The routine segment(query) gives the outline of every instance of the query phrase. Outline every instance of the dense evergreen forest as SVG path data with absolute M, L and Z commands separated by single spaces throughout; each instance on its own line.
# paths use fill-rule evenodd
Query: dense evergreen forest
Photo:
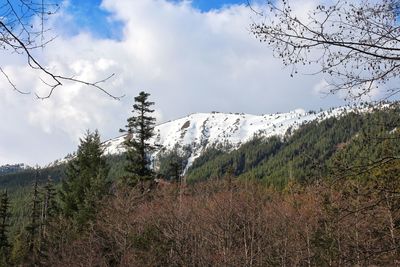
M 306 123 L 298 130 L 293 132 L 289 131 L 283 139 L 277 137 L 267 138 L 256 137 L 251 141 L 243 145 L 238 149 L 229 153 L 225 153 L 219 149 L 211 148 L 194 162 L 187 174 L 188 181 L 197 181 L 212 178 L 222 177 L 230 171 L 239 178 L 252 179 L 280 188 L 285 187 L 290 180 L 305 184 L 337 174 L 339 166 L 337 164 L 369 165 L 391 155 L 400 155 L 400 143 L 398 139 L 397 125 L 400 123 L 399 108 L 397 104 L 393 104 L 390 108 L 376 109 L 371 112 L 351 112 L 338 117 L 333 117 L 325 120 Z M 391 152 L 385 151 L 384 147 L 390 147 Z
M 102 156 L 99 133 L 88 132 L 81 142 L 76 155 L 68 163 L 38 170 L 31 169 L 0 175 L 0 186 L 3 190 L 1 208 L 0 241 L 2 262 L 4 266 L 136 266 L 239 265 L 271 266 L 282 265 L 296 266 L 379 265 L 394 265 L 400 254 L 400 218 L 398 192 L 400 165 L 400 144 L 399 140 L 400 108 L 397 102 L 365 112 L 352 112 L 320 121 L 308 122 L 295 131 L 289 129 L 285 136 L 265 138 L 258 136 L 234 151 L 224 147 L 211 147 L 182 175 L 189 155 L 188 148 L 177 148 L 160 154 L 156 170 L 149 169 L 149 162 L 140 157 L 149 152 L 144 142 L 125 144 L 134 147 L 128 155 Z M 133 134 L 142 127 L 151 132 L 152 124 L 141 124 L 136 116 L 127 127 L 127 132 Z M 137 109 L 146 109 L 150 115 L 152 102 L 147 102 L 148 93 L 137 98 Z M 151 133 L 141 136 L 147 140 Z

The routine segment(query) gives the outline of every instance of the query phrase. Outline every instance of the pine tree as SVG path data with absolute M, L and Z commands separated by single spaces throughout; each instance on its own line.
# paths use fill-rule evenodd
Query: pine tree
M 29 259 L 32 263 L 36 264 L 38 261 L 40 253 L 40 243 L 39 232 L 41 227 L 40 214 L 40 204 L 41 200 L 40 199 L 38 182 L 39 176 L 39 171 L 37 168 L 35 176 L 35 182 L 33 188 L 33 195 L 31 207 L 30 221 L 26 229 L 28 235 L 27 244 L 30 259 Z
M 1 194 L 0 199 L 0 266 L 7 266 L 9 259 L 9 254 L 10 244 L 8 238 L 8 231 L 10 214 L 9 209 L 10 205 L 7 191 L 5 191 Z
M 176 183 L 181 183 L 181 177 L 184 170 L 184 167 L 186 164 L 182 156 L 181 157 L 178 150 L 174 150 L 171 154 L 172 154 L 171 157 L 169 164 L 169 178 L 172 180 L 178 182 Z
M 82 225 L 91 220 L 96 212 L 96 204 L 108 191 L 107 174 L 109 169 L 106 163 L 101 146 L 99 131 L 92 133 L 88 131 L 83 139 L 80 140 L 80 144 L 75 158 L 69 162 L 66 172 L 66 178 L 62 184 L 62 188 L 60 192 L 61 212 L 65 217 L 74 219 L 78 225 Z
M 143 183 L 146 181 L 152 180 L 154 176 L 150 166 L 151 160 L 150 162 L 149 154 L 154 151 L 155 147 L 149 142 L 154 134 L 155 118 L 150 115 L 155 111 L 150 108 L 154 105 L 154 102 L 147 101 L 150 94 L 142 91 L 138 96 L 134 98 L 135 102 L 133 106 L 133 116 L 127 119 L 128 124 L 125 126 L 127 130 L 120 130 L 127 133 L 127 138 L 125 142 L 127 149 L 127 157 L 128 163 L 125 170 L 131 175 L 129 182 L 133 185 L 140 185 L 143 192 Z
M 49 175 L 47 181 L 43 188 L 43 198 L 41 208 L 41 212 L 39 238 L 39 242 L 40 246 L 39 249 L 42 257 L 46 257 L 48 251 L 49 245 L 48 247 L 49 229 L 50 223 L 54 217 L 57 211 L 56 192 L 53 181 Z
M 51 177 L 49 175 L 46 183 L 43 189 L 44 189 L 43 201 L 42 206 L 42 221 L 43 221 L 45 225 L 47 221 L 52 217 L 53 217 L 57 210 L 56 194 L 56 190 L 54 186 L 54 183 Z

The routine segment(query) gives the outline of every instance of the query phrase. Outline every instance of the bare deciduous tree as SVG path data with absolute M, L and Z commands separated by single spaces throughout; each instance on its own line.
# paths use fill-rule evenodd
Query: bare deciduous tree
M 398 266 L 400 226 L 396 223 L 400 217 L 398 194 L 386 191 L 383 199 L 375 189 L 375 182 L 367 183 L 355 180 L 349 180 L 337 184 L 326 182 L 306 187 L 293 183 L 280 192 L 249 181 L 220 181 L 197 184 L 193 187 L 188 187 L 179 201 L 176 193 L 177 183 L 156 188 L 153 192 L 153 198 L 144 197 L 139 189 L 118 188 L 113 196 L 105 199 L 97 218 L 85 233 L 75 234 L 70 232 L 71 223 L 62 220 L 54 223 L 49 242 L 51 242 L 47 266 L 241 266 Z M 393 187 L 380 179 L 380 187 L 389 189 Z M 394 164 L 389 167 L 392 172 L 399 171 L 400 165 Z M 376 173 L 377 177 L 386 172 Z
M 298 67 L 302 65 L 317 65 L 320 72 L 327 74 L 331 77 L 329 89 L 330 93 L 345 91 L 350 98 L 357 99 L 369 94 L 373 90 L 385 85 L 386 99 L 400 92 L 400 87 L 393 86 L 388 82 L 397 79 L 400 74 L 400 25 L 398 20 L 400 9 L 400 0 L 381 0 L 377 1 L 365 0 L 355 1 L 335 0 L 327 4 L 318 5 L 305 16 L 297 12 L 288 0 L 281 1 L 268 1 L 265 11 L 261 12 L 256 11 L 262 18 L 262 22 L 254 22 L 251 26 L 252 33 L 262 42 L 266 42 L 273 50 L 275 55 L 283 60 L 284 65 L 293 67 L 292 75 L 298 72 Z
M 54 14 L 59 10 L 59 6 L 55 0 L 0 0 L 0 50 L 6 51 L 26 57 L 27 63 L 32 69 L 38 71 L 38 75 L 43 75 L 44 79 L 41 79 L 44 85 L 49 88 L 48 93 L 44 95 L 34 94 L 40 99 L 45 99 L 50 97 L 53 93 L 55 89 L 61 86 L 66 82 L 73 82 L 82 84 L 96 89 L 115 99 L 119 99 L 121 97 L 112 95 L 100 85 L 115 75 L 112 74 L 101 80 L 93 82 L 78 79 L 72 76 L 67 76 L 53 72 L 46 68 L 37 58 L 33 53 L 34 49 L 43 48 L 54 38 L 46 38 L 44 34 L 50 30 L 46 26 L 46 22 L 50 16 Z M 12 79 L 0 64 L 0 72 L 14 90 L 23 94 L 30 94 L 18 88 Z

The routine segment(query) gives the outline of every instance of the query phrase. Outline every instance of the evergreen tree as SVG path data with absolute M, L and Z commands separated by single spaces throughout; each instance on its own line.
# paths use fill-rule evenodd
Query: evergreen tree
M 51 222 L 53 218 L 57 211 L 56 192 L 53 181 L 49 175 L 47 181 L 43 188 L 43 199 L 41 209 L 40 227 L 39 238 L 39 246 L 40 244 L 39 251 L 42 253 L 40 254 L 42 257 L 46 257 L 48 252 L 49 247 L 48 243 L 50 222 Z
M 138 96 L 134 98 L 135 102 L 133 106 L 133 116 L 127 119 L 128 124 L 125 126 L 127 130 L 120 130 L 127 133 L 127 138 L 125 142 L 127 149 L 127 157 L 128 163 L 125 170 L 131 175 L 129 182 L 133 185 L 137 185 L 139 183 L 143 190 L 143 182 L 152 180 L 153 176 L 153 173 L 151 169 L 149 155 L 156 148 L 148 142 L 150 141 L 154 134 L 155 118 L 150 115 L 155 111 L 150 108 L 154 103 L 147 100 L 150 95 L 151 94 L 141 91 Z
M 188 162 L 188 158 L 190 154 L 185 147 L 181 150 L 179 146 L 175 146 L 172 150 L 168 151 L 163 151 L 158 154 L 157 162 L 158 170 L 158 174 L 165 179 L 172 181 L 179 182 L 184 171 L 184 169 Z
M 62 183 L 62 188 L 60 192 L 61 212 L 65 217 L 74 219 L 80 225 L 84 225 L 88 220 L 92 219 L 96 211 L 96 204 L 108 191 L 107 174 L 109 169 L 106 163 L 101 146 L 99 131 L 92 133 L 88 131 L 83 139 L 81 139 L 76 156 L 68 164 L 66 172 L 66 178 Z
M 45 223 L 56 213 L 57 209 L 56 194 L 56 190 L 54 186 L 54 183 L 51 177 L 49 175 L 46 183 L 43 189 L 44 189 L 43 203 L 42 208 L 42 221 Z
M 9 209 L 10 205 L 7 191 L 5 191 L 1 194 L 0 199 L 0 266 L 6 266 L 8 262 L 9 258 L 9 250 L 10 246 L 8 238 L 8 231 L 10 214 Z
M 26 229 L 28 235 L 27 241 L 27 245 L 29 254 L 28 256 L 30 261 L 35 264 L 38 262 L 38 258 L 40 254 L 40 242 L 39 233 L 41 225 L 40 216 L 40 202 L 41 202 L 39 194 L 39 188 L 38 183 L 39 175 L 39 171 L 37 168 L 35 178 L 35 182 L 33 188 L 33 194 L 31 210 L 30 217 L 30 221 Z

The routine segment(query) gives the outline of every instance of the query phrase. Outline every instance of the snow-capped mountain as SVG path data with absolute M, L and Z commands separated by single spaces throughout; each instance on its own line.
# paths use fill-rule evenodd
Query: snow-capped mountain
M 160 124 L 155 127 L 155 135 L 151 143 L 157 144 L 161 148 L 154 153 L 151 157 L 156 158 L 157 154 L 163 149 L 168 151 L 176 147 L 181 147 L 190 146 L 191 154 L 188 161 L 188 167 L 208 147 L 218 145 L 232 149 L 236 149 L 242 144 L 250 140 L 255 136 L 269 137 L 272 136 L 283 136 L 290 127 L 293 131 L 304 123 L 316 120 L 322 120 L 334 116 L 339 116 L 345 112 L 352 109 L 348 107 L 341 107 L 326 111 L 316 112 L 306 112 L 302 109 L 298 109 L 287 113 L 281 113 L 258 115 L 223 113 L 214 112 L 210 113 L 197 113 L 175 120 Z M 109 140 L 104 143 L 105 154 L 117 154 L 125 151 L 124 144 L 125 136 L 121 136 L 114 139 Z

